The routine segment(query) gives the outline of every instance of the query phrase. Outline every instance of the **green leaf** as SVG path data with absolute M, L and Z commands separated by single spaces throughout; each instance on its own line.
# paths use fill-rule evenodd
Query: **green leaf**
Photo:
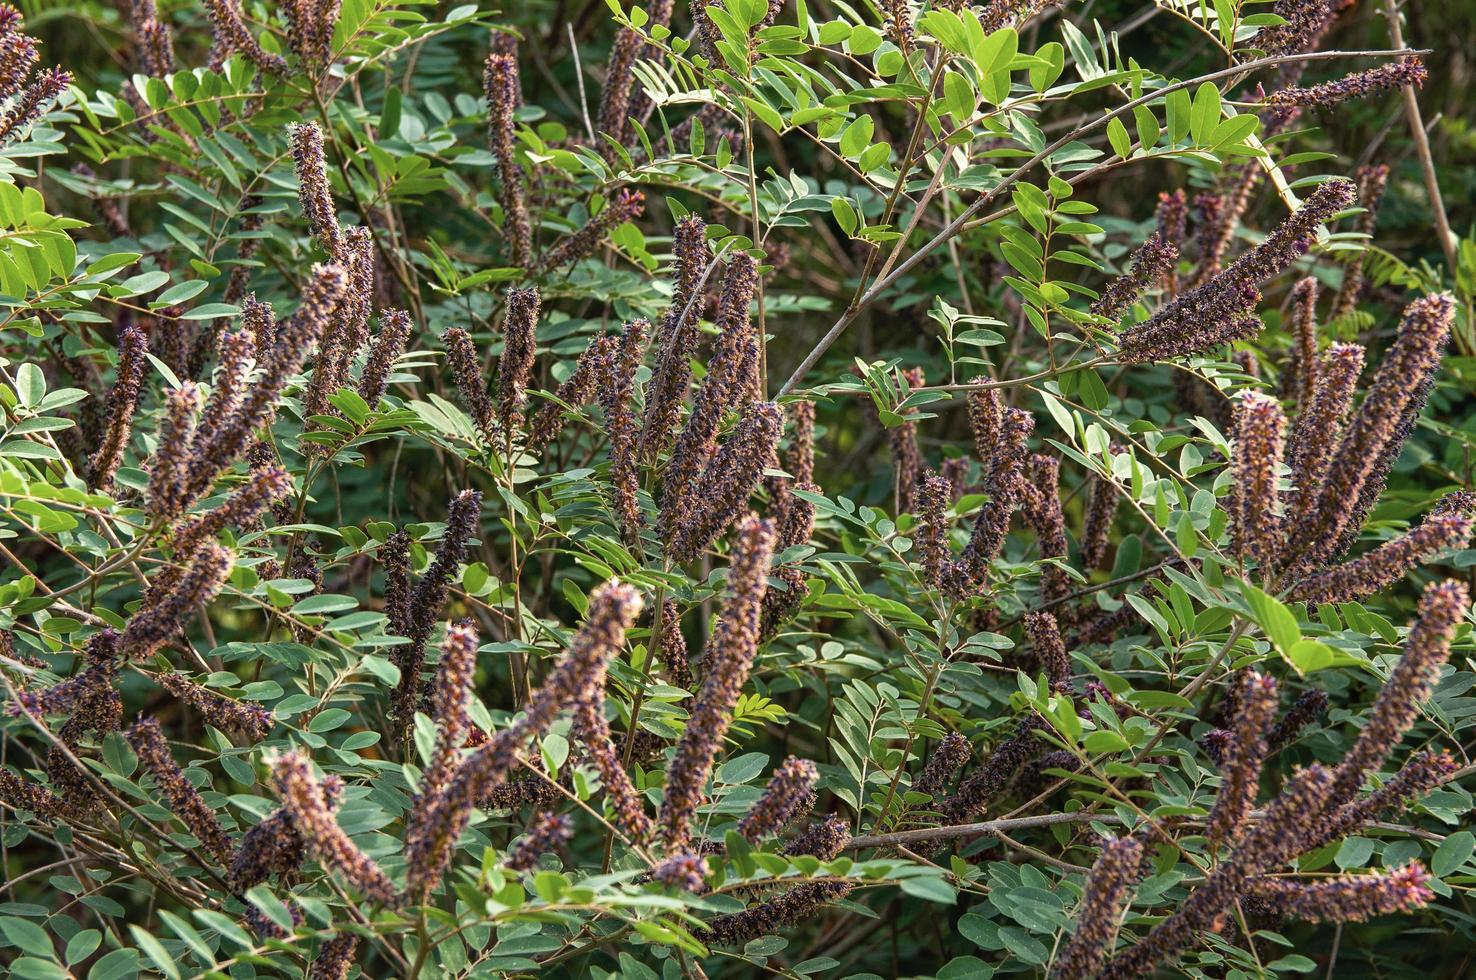
M 1476 847 L 1476 839 L 1470 831 L 1457 831 L 1449 836 L 1441 843 L 1432 856 L 1430 868 L 1433 874 L 1439 877 L 1444 877 L 1460 869 L 1471 857 Z
M 42 927 L 25 919 L 14 917 L 0 918 L 0 930 L 11 943 L 29 954 L 47 959 L 54 959 L 55 953 L 49 935 Z
M 936 877 L 913 877 L 904 879 L 900 883 L 901 890 L 906 894 L 939 904 L 952 905 L 957 903 L 957 890 L 945 881 Z
M 1120 158 L 1127 160 L 1131 154 L 1132 142 L 1124 124 L 1119 117 L 1113 117 L 1108 123 L 1106 129 L 1108 139 L 1114 151 Z
M 1201 84 L 1195 94 L 1190 115 L 1190 131 L 1196 145 L 1203 146 L 1209 145 L 1221 117 L 1221 105 L 1219 89 L 1212 83 L 1206 82 Z
M 1289 654 L 1301 638 L 1300 628 L 1293 613 L 1279 601 L 1255 586 L 1247 584 L 1243 586 L 1243 592 L 1251 608 L 1256 621 L 1266 635 L 1279 650 L 1290 659 Z

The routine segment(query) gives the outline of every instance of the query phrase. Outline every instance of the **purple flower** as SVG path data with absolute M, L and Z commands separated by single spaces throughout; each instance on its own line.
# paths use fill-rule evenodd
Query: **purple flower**
M 1351 99 L 1360 98 L 1391 88 L 1421 87 L 1428 77 L 1428 70 L 1417 55 L 1397 61 L 1352 73 L 1339 79 L 1308 87 L 1287 87 L 1274 92 L 1265 100 L 1267 105 L 1280 108 L 1305 107 L 1328 109 Z
M 529 825 L 525 834 L 509 852 L 503 863 L 510 870 L 527 871 L 536 867 L 538 858 L 544 853 L 556 849 L 572 839 L 573 827 L 569 817 L 548 812 L 538 813 Z
M 548 274 L 588 256 L 619 226 L 640 216 L 644 210 L 644 196 L 639 190 L 625 189 L 603 210 L 544 254 L 538 266 L 540 273 Z
M 771 778 L 762 795 L 753 804 L 737 825 L 736 832 L 750 843 L 755 844 L 768 837 L 776 835 L 814 801 L 814 788 L 820 777 L 815 763 L 790 756 L 780 767 Z
M 599 395 L 605 416 L 605 426 L 609 441 L 609 478 L 612 490 L 615 517 L 623 539 L 632 549 L 638 549 L 644 518 L 638 501 L 639 480 L 635 410 L 636 376 L 644 351 L 649 322 L 638 318 L 627 324 L 609 364 L 609 372 L 600 387 Z
M 1262 878 L 1252 881 L 1248 888 L 1249 895 L 1267 904 L 1274 912 L 1289 917 L 1321 922 L 1339 922 L 1360 921 L 1379 915 L 1412 911 L 1429 903 L 1435 895 L 1429 887 L 1430 875 L 1418 861 L 1391 872 L 1340 877 L 1314 883 L 1300 883 L 1277 878 Z
M 223 870 L 231 866 L 234 854 L 229 838 L 217 819 L 216 811 L 207 804 L 176 763 L 157 721 L 147 716 L 128 729 L 126 736 L 141 764 L 152 773 L 157 788 L 167 798 L 170 808 Z
M 691 822 L 718 751 L 732 720 L 733 711 L 757 653 L 763 598 L 774 540 L 771 524 L 751 515 L 740 524 L 735 538 L 723 612 L 705 653 L 706 674 L 703 685 L 691 707 L 689 717 L 669 770 L 660 817 L 661 831 L 668 853 L 685 848 L 691 840 Z
M 533 232 L 523 185 L 523 173 L 514 153 L 516 134 L 516 113 L 522 102 L 522 98 L 515 42 L 510 35 L 501 35 L 507 39 L 509 51 L 493 51 L 486 59 L 483 80 L 485 98 L 488 108 L 489 144 L 497 162 L 500 183 L 499 200 L 503 211 L 504 233 L 507 237 L 511 264 L 526 269 L 531 262 Z
M 1052 980 L 1084 980 L 1096 974 L 1113 948 L 1119 921 L 1140 876 L 1142 845 L 1131 836 L 1106 841 L 1083 886 L 1083 896 L 1077 912 L 1076 927 L 1069 942 L 1057 957 L 1051 973 Z
M 1267 733 L 1278 709 L 1278 687 L 1273 677 L 1250 671 L 1240 681 L 1237 713 L 1233 720 L 1231 736 L 1222 749 L 1219 767 L 1222 775 L 1220 791 L 1209 817 L 1206 835 L 1212 846 L 1238 839 L 1247 816 L 1255 803 L 1262 767 L 1268 750 Z
M 701 309 L 702 285 L 715 260 L 705 237 L 706 221 L 695 212 L 679 221 L 674 232 L 674 279 L 671 304 L 660 324 L 657 342 L 657 362 L 648 388 L 640 438 L 640 457 L 649 464 L 668 443 L 691 379 L 691 361 L 699 341 L 698 320 Z M 742 301 L 744 314 L 754 286 L 750 285 L 750 296 Z
M 1282 519 L 1276 508 L 1279 502 L 1278 475 L 1284 451 L 1286 420 L 1279 403 L 1273 397 L 1257 392 L 1246 392 L 1240 398 L 1236 439 L 1233 455 L 1234 477 L 1228 509 L 1230 518 L 1232 539 L 1239 555 L 1267 566 L 1280 553 L 1283 534 Z
M 951 732 L 944 736 L 928 759 L 923 771 L 911 786 L 911 791 L 938 797 L 942 795 L 953 778 L 970 760 L 971 750 L 968 740 L 960 734 Z
M 287 70 L 286 61 L 279 56 L 265 51 L 247 28 L 238 0 L 204 0 L 205 10 L 210 21 L 214 42 L 213 52 L 219 52 L 215 55 L 222 63 L 229 52 L 240 53 L 263 71 L 275 74 L 284 74 Z M 288 7 L 296 1 L 288 0 Z
M 387 310 L 382 312 L 379 322 L 379 330 L 372 342 L 369 353 L 359 380 L 358 392 L 372 410 L 376 408 L 387 389 L 389 377 L 396 361 L 403 353 L 412 329 L 412 324 L 408 313 L 403 310 Z
M 277 791 L 296 828 L 310 850 L 324 867 L 334 871 L 372 902 L 392 907 L 398 903 L 398 894 L 392 882 L 372 859 L 357 846 L 340 827 L 323 784 L 314 775 L 307 759 L 302 753 L 294 751 L 278 755 L 272 764 Z
M 110 489 L 115 474 L 122 461 L 132 428 L 133 417 L 137 411 L 148 346 L 148 335 L 137 323 L 131 312 L 126 310 L 117 328 L 118 361 L 116 377 L 108 396 L 106 417 L 108 422 L 104 436 L 97 450 L 91 458 L 91 486 L 103 490 Z
M 160 673 L 157 678 L 161 686 L 196 709 L 207 723 L 226 731 L 234 732 L 251 741 L 259 741 L 268 735 L 272 722 L 272 713 L 261 705 L 247 701 L 237 701 L 217 694 L 177 673 Z
M 652 870 L 651 877 L 673 889 L 699 894 L 706 890 L 705 878 L 707 871 L 705 859 L 694 853 L 682 851 L 667 857 Z

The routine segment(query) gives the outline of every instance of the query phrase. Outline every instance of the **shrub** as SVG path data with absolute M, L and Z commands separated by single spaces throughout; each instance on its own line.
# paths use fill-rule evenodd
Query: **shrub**
M 1466 487 L 1459 370 L 1472 352 L 1470 242 L 1455 241 L 1437 196 L 1435 261 L 1406 262 L 1374 244 L 1391 159 L 1439 186 L 1417 94 L 1430 74 L 1390 13 L 1387 44 L 1331 47 L 1352 16 L 1331 0 L 1165 5 L 1121 13 L 1037 2 L 806 4 L 737 0 L 448 9 L 421 0 L 135 1 L 124 16 L 87 2 L 70 7 L 128 66 L 41 67 L 46 17 L 0 7 L 1 304 L 0 677 L 6 688 L 0 820 L 8 878 L 0 945 L 12 976 L 994 976 L 1454 975 L 1470 926 L 1468 585 L 1475 498 Z M 1356 99 L 1384 105 L 1410 146 L 1353 164 L 1328 151 L 1330 129 Z M 1123 43 L 1160 10 L 1185 57 Z

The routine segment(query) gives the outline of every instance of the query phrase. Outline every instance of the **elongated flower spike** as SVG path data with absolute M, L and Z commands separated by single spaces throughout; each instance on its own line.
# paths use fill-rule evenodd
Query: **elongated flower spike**
M 452 327 L 441 335 L 447 350 L 447 358 L 455 382 L 473 422 L 489 444 L 496 444 L 498 430 L 497 415 L 487 389 L 487 383 L 482 373 L 480 361 L 475 346 L 466 331 L 458 327 Z
M 1241 396 L 1234 454 L 1234 479 L 1230 507 L 1233 540 L 1238 554 L 1264 564 L 1274 560 L 1279 553 L 1283 534 L 1282 519 L 1276 510 L 1279 499 L 1277 479 L 1284 450 L 1286 421 L 1279 404 L 1274 398 L 1258 392 L 1247 392 Z
M 651 878 L 670 887 L 695 894 L 699 894 L 706 890 L 707 863 L 702 856 L 682 850 L 666 858 L 651 871 Z
M 497 378 L 498 416 L 508 440 L 519 424 L 527 398 L 527 388 L 534 364 L 536 349 L 535 333 L 539 318 L 541 301 L 537 288 L 527 287 L 509 290 L 507 297 L 507 310 L 503 325 L 504 347 L 498 363 Z
M 629 28 L 622 27 L 617 33 L 607 63 L 606 76 L 595 128 L 603 138 L 598 140 L 597 149 L 606 160 L 613 163 L 619 156 L 618 147 L 628 141 L 630 105 L 635 83 L 633 66 L 645 43 L 640 33 Z
M 718 750 L 731 723 L 733 710 L 757 654 L 763 597 L 767 586 L 767 573 L 774 542 L 774 531 L 768 522 L 751 515 L 740 523 L 735 539 L 722 615 L 712 636 L 704 658 L 706 673 L 703 685 L 690 709 L 688 721 L 671 763 L 658 827 L 669 852 L 685 849 L 691 839 L 691 823 Z
M 1318 281 L 1309 275 L 1298 281 L 1293 289 L 1291 297 L 1293 346 L 1283 380 L 1282 393 L 1294 399 L 1304 413 L 1312 402 L 1318 383 L 1316 307 L 1319 293 Z
M 1352 798 L 1362 783 L 1365 774 L 1380 767 L 1417 719 L 1421 705 L 1430 695 L 1439 679 L 1440 671 L 1450 652 L 1450 645 L 1457 627 L 1466 617 L 1470 608 L 1469 590 L 1462 582 L 1450 580 L 1430 585 L 1423 593 L 1416 619 L 1405 640 L 1403 653 L 1380 693 L 1358 738 L 1335 771 L 1330 797 L 1338 805 Z
M 792 757 L 787 758 L 771 778 L 763 793 L 738 823 L 736 832 L 752 845 L 777 834 L 813 803 L 815 786 L 820 778 L 815 763 Z
M 468 546 L 480 528 L 481 491 L 463 490 L 450 502 L 445 531 L 432 563 L 412 592 L 395 597 L 410 642 L 394 651 L 391 659 L 401 671 L 401 678 L 392 698 L 392 712 L 402 735 L 407 732 L 421 697 L 421 674 L 424 664 L 424 649 L 445 604 L 448 589 L 465 557 Z
M 798 885 L 778 897 L 735 913 L 716 917 L 706 924 L 705 931 L 698 932 L 701 939 L 710 945 L 730 945 L 741 944 L 755 937 L 773 933 L 820 912 L 827 903 L 844 898 L 854 886 L 849 882 L 833 881 L 817 881 Z
M 1356 218 L 1356 231 L 1372 240 L 1376 228 L 1379 206 L 1385 190 L 1390 169 L 1384 164 L 1360 166 L 1354 174 L 1358 184 L 1358 203 L 1366 210 Z M 1354 312 L 1362 295 L 1365 283 L 1363 253 L 1355 253 L 1344 262 L 1344 278 L 1332 306 L 1331 317 L 1344 317 Z
M 1092 314 L 1116 321 L 1142 292 L 1164 279 L 1177 265 L 1179 248 L 1156 231 L 1132 254 L 1128 271 L 1114 279 L 1091 306 Z
M 1055 616 L 1048 612 L 1026 613 L 1024 621 L 1025 629 L 1033 647 L 1036 660 L 1048 679 L 1051 689 L 1056 692 L 1069 692 L 1071 671 L 1069 657 Z
M 129 620 L 123 634 L 122 647 L 123 655 L 135 661 L 144 660 L 170 641 L 193 617 L 197 610 L 213 599 L 223 585 L 232 567 L 235 556 L 233 552 L 210 541 L 199 544 L 187 569 L 167 590 L 151 590 L 146 594 L 144 602 Z
M 1106 841 L 1083 886 L 1083 896 L 1076 917 L 1076 926 L 1069 942 L 1056 958 L 1051 974 L 1052 980 L 1086 980 L 1096 974 L 1111 953 L 1120 919 L 1140 873 L 1143 846 L 1131 836 Z
M 913 512 L 917 506 L 916 493 L 917 483 L 923 471 L 921 457 L 918 446 L 917 423 L 909 420 L 887 428 L 891 451 L 896 504 L 899 513 Z M 922 368 L 911 368 L 901 372 L 901 380 L 907 390 L 923 386 L 927 382 Z
M 773 465 L 783 425 L 783 412 L 774 402 L 752 403 L 735 431 L 705 466 L 686 520 L 674 527 L 667 548 L 667 555 L 679 563 L 693 560 L 739 516 L 766 469 Z
M 1268 750 L 1274 752 L 1293 742 L 1307 725 L 1311 724 L 1326 713 L 1329 700 L 1327 692 L 1320 689 L 1311 689 L 1300 695 L 1267 736 Z
M 52 103 L 58 99 L 71 85 L 73 78 L 71 73 L 57 67 L 39 72 L 34 80 L 0 114 L 0 146 L 4 146 L 14 139 L 26 128 L 38 120 Z
M 960 734 L 950 732 L 935 747 L 919 777 L 913 783 L 911 791 L 938 797 L 942 795 L 953 778 L 967 763 L 972 755 L 968 740 Z
M 1186 233 L 1188 210 L 1186 192 L 1180 189 L 1170 193 L 1160 191 L 1156 217 L 1156 234 L 1165 247 L 1171 247 L 1177 255 L 1183 253 L 1186 242 Z M 1178 263 L 1176 259 L 1164 273 L 1164 288 L 1171 296 L 1178 293 Z
M 341 231 L 329 181 L 325 159 L 323 132 L 314 122 L 289 124 L 289 138 L 299 185 L 299 200 L 311 231 L 327 254 L 336 257 L 342 252 Z
M 1339 79 L 1308 87 L 1289 86 L 1273 92 L 1266 100 L 1266 105 L 1284 108 L 1296 107 L 1330 109 L 1345 101 L 1366 97 L 1381 91 L 1409 86 L 1421 87 L 1428 77 L 1428 70 L 1418 56 L 1405 59 L 1352 73 Z
M 707 375 L 697 392 L 689 418 L 678 436 L 661 483 L 659 532 L 663 540 L 670 544 L 677 528 L 701 502 L 696 491 L 703 471 L 714 454 L 719 429 L 724 413 L 740 403 L 740 369 L 749 347 L 754 342 L 750 324 L 749 306 L 757 288 L 757 265 L 749 255 L 741 252 L 734 255 L 728 265 L 714 323 L 719 332 L 715 352 L 709 362 Z
M 674 277 L 671 305 L 660 323 L 657 341 L 658 356 L 647 392 L 640 438 L 640 457 L 649 464 L 669 442 L 692 376 L 691 362 L 699 341 L 698 320 L 701 309 L 701 286 L 715 260 L 705 237 L 706 220 L 694 212 L 678 222 L 673 235 Z
M 781 848 L 781 853 L 789 856 L 810 855 L 822 861 L 831 861 L 850 845 L 851 837 L 848 822 L 834 813 L 813 821 L 807 829 Z
M 359 937 L 351 933 L 343 933 L 333 937 L 322 944 L 309 970 L 308 980 L 346 980 L 353 963 L 359 942 Z
M 195 432 L 196 416 L 201 404 L 200 392 L 192 382 L 186 382 L 166 395 L 165 417 L 160 433 L 159 444 L 149 464 L 149 482 L 147 496 L 147 512 L 157 521 L 172 521 L 183 514 L 190 502 L 188 474 L 191 464 L 190 452 Z
M 144 369 L 147 362 L 148 340 L 146 332 L 139 326 L 131 312 L 125 311 L 117 329 L 118 363 L 115 382 L 109 393 L 107 405 L 107 426 L 103 439 L 91 459 L 91 486 L 104 490 L 111 489 L 114 475 L 121 464 L 132 429 L 133 416 L 137 410 Z
M 603 679 L 598 686 L 576 700 L 573 711 L 573 731 L 590 761 L 599 773 L 616 825 L 638 846 L 651 838 L 652 824 L 646 811 L 644 798 L 631 779 L 615 746 L 605 712 L 605 690 Z
M 213 386 L 192 437 L 196 444 L 208 445 L 240 408 L 253 364 L 256 339 L 247 329 L 221 333 L 217 343 L 217 368 Z
M 369 354 L 359 380 L 358 392 L 372 410 L 376 408 L 388 387 L 388 380 L 397 359 L 403 354 L 412 329 L 412 324 L 408 312 L 401 310 L 387 310 L 380 315 L 379 330 L 372 342 Z
M 218 56 L 223 63 L 227 52 L 239 53 L 263 71 L 275 74 L 284 74 L 287 70 L 287 62 L 278 55 L 266 52 L 247 28 L 238 0 L 204 0 L 205 11 L 210 21 L 215 43 L 215 50 L 222 53 Z
M 1415 755 L 1396 773 L 1375 791 L 1328 811 L 1318 822 L 1310 847 L 1318 848 L 1357 832 L 1385 813 L 1396 814 L 1407 808 L 1412 801 L 1437 788 L 1453 778 L 1459 767 L 1451 754 L 1440 752 L 1422 752 Z
M 961 782 L 955 791 L 939 808 L 948 824 L 962 824 L 979 812 L 1010 785 L 1025 764 L 1043 750 L 1042 742 L 1034 735 L 1040 723 L 1032 718 L 1020 723 L 1014 734 L 1000 742 L 988 759 Z
M 605 665 L 623 647 L 625 633 L 640 612 L 640 595 L 631 587 L 612 581 L 591 593 L 586 620 L 541 686 L 531 695 L 521 716 L 509 727 L 494 734 L 458 767 L 452 780 L 435 800 L 421 812 L 425 815 L 406 833 L 407 899 L 420 901 L 440 883 L 458 840 L 476 808 L 507 780 L 527 742 L 545 734 L 563 709 L 587 697 L 604 676 Z
M 1026 478 L 1022 485 L 1022 514 L 1026 522 L 1036 534 L 1038 551 L 1041 558 L 1065 558 L 1069 550 L 1059 488 L 1059 458 L 1037 453 L 1030 458 Z M 1048 603 L 1059 604 L 1070 592 L 1070 580 L 1063 568 L 1055 562 L 1046 562 L 1041 565 L 1040 590 L 1042 599 Z
M 541 855 L 560 847 L 571 839 L 573 834 L 573 824 L 568 816 L 545 812 L 537 815 L 528 827 L 525 834 L 512 849 L 502 864 L 511 870 L 526 871 L 533 869 Z
M 1246 817 L 1254 804 L 1263 764 L 1268 751 L 1267 736 L 1278 707 L 1278 687 L 1273 677 L 1248 671 L 1240 681 L 1237 715 L 1232 722 L 1233 727 L 1219 764 L 1222 775 L 1220 791 L 1209 817 L 1206 835 L 1212 846 L 1236 840 L 1241 833 Z
M 1106 560 L 1111 541 L 1110 535 L 1112 523 L 1121 501 L 1121 495 L 1112 480 L 1093 472 L 1090 477 L 1084 514 L 1082 532 L 1079 544 L 1082 564 L 1089 569 L 1101 568 Z M 1110 473 L 1110 450 L 1108 456 Z
M 767 639 L 797 611 L 807 595 L 805 572 L 793 564 L 785 563 L 776 570 L 776 577 L 786 586 L 782 592 L 771 588 L 765 595 L 763 635 Z M 815 506 L 808 500 L 789 493 L 786 505 L 779 514 L 776 553 L 808 543 L 814 530 Z M 813 483 L 801 483 L 796 488 L 805 493 L 816 495 L 821 494 L 821 489 Z
M 372 858 L 363 852 L 340 827 L 320 780 L 314 775 L 306 758 L 301 752 L 294 751 L 278 755 L 272 764 L 277 791 L 299 834 L 322 865 L 340 876 L 371 901 L 388 906 L 397 905 L 398 895 L 393 883 Z
M 449 625 L 441 645 L 441 660 L 436 673 L 431 696 L 433 721 L 437 729 L 430 762 L 423 774 L 414 805 L 416 812 L 410 817 L 412 824 L 423 818 L 421 811 L 433 805 L 451 778 L 471 726 L 470 711 L 479 635 L 469 621 Z
M 1260 323 L 1248 313 L 1259 299 L 1259 287 L 1301 257 L 1315 241 L 1317 229 L 1351 204 L 1355 194 L 1353 182 L 1341 179 L 1323 182 L 1307 196 L 1300 208 L 1274 228 L 1262 242 L 1238 258 L 1230 266 L 1184 294 L 1120 336 L 1118 360 L 1128 363 L 1138 363 L 1202 351 L 1223 343 L 1247 338 L 1260 330 Z
M 1345 552 L 1355 540 L 1365 517 L 1383 489 L 1384 482 L 1426 401 L 1454 318 L 1454 302 L 1448 294 L 1438 294 L 1412 302 L 1406 309 L 1395 340 L 1381 362 L 1369 390 L 1327 466 L 1327 472 L 1309 516 L 1298 529 L 1300 535 L 1290 542 L 1294 554 L 1310 565 L 1324 564 Z
M 252 742 L 259 741 L 268 735 L 272 722 L 272 712 L 255 702 L 234 700 L 215 693 L 179 674 L 170 672 L 158 675 L 158 679 L 161 686 L 196 709 L 204 721 L 220 729 L 236 733 Z
M 1304 540 L 1308 532 L 1308 522 L 1316 517 L 1315 507 L 1351 406 L 1357 379 L 1362 369 L 1365 351 L 1361 346 L 1353 344 L 1333 344 L 1324 353 L 1316 372 L 1317 382 L 1310 399 L 1304 402 L 1292 426 L 1286 449 L 1286 458 L 1291 470 L 1292 489 L 1288 509 L 1288 540 L 1293 542 Z M 1285 567 L 1291 556 L 1283 554 L 1277 561 Z
M 579 408 L 594 399 L 597 389 L 607 373 L 618 344 L 617 337 L 602 335 L 593 339 L 576 361 L 574 369 L 554 393 L 554 398 L 538 410 L 529 424 L 526 445 L 531 452 L 541 452 L 557 438 L 565 425 L 568 408 Z
M 539 265 L 540 273 L 547 274 L 556 271 L 589 255 L 619 226 L 640 216 L 644 211 L 644 195 L 639 190 L 625 189 L 598 214 L 591 218 L 581 227 L 543 255 Z
M 669 683 L 684 690 L 691 690 L 693 683 L 688 646 L 680 624 L 681 613 L 675 601 L 666 599 L 661 607 L 659 629 L 660 633 L 659 652 Z
M 510 264 L 525 269 L 531 265 L 533 230 L 526 199 L 523 170 L 515 155 L 516 113 L 523 103 L 515 44 L 510 35 L 504 35 L 509 41 L 510 51 L 493 51 L 486 59 L 483 80 L 485 97 L 488 108 L 489 143 L 497 161 L 499 180 L 499 201 L 503 210 L 504 232 L 508 243 Z
M 1336 603 L 1362 600 L 1404 577 L 1410 571 L 1440 551 L 1464 547 L 1471 539 L 1473 520 L 1469 511 L 1432 515 L 1417 527 L 1354 560 L 1308 577 L 1297 584 L 1292 591 L 1292 598 L 1310 603 Z
M 156 719 L 147 717 L 134 724 L 125 734 L 140 762 L 153 774 L 158 790 L 167 798 L 170 808 L 223 870 L 230 867 L 234 853 L 228 837 L 212 809 L 188 780 L 174 758 Z
M 609 477 L 613 493 L 614 512 L 622 537 L 631 548 L 638 548 L 644 519 L 638 500 L 639 470 L 637 455 L 637 425 L 635 419 L 636 376 L 645 348 L 648 321 L 639 318 L 627 324 L 609 365 L 607 376 L 599 391 L 609 442 Z
M 341 9 L 342 0 L 286 0 L 284 10 L 287 16 L 289 45 L 313 75 L 322 74 L 330 65 L 332 54 L 332 34 Z
M 1318 922 L 1353 922 L 1398 912 L 1408 912 L 1423 907 L 1435 897 L 1428 884 L 1431 875 L 1417 862 L 1390 872 L 1344 876 L 1314 883 L 1302 883 L 1267 877 L 1251 882 L 1248 889 L 1250 896 L 1268 905 L 1270 910 L 1286 917 Z

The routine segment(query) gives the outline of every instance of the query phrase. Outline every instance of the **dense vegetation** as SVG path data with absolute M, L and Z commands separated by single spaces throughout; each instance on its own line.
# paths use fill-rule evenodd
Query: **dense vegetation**
M 356 977 L 1461 977 L 1474 969 L 1472 616 L 1471 359 L 1476 353 L 1476 191 L 1462 12 L 1363 0 L 1077 2 L 944 0 L 440 3 L 429 0 L 35 0 L 0 6 L 0 956 L 10 977 Z

